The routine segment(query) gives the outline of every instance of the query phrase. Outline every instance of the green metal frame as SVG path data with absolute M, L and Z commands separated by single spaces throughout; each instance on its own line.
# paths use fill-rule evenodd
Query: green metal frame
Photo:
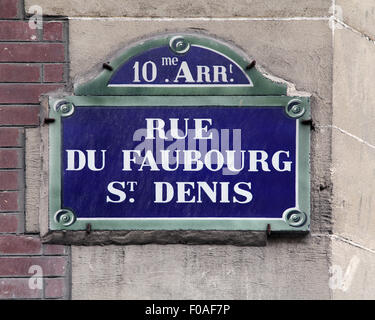
M 201 95 L 212 96 L 235 95 L 286 95 L 287 89 L 286 84 L 276 83 L 266 78 L 255 68 L 247 69 L 249 62 L 247 58 L 237 50 L 219 41 L 203 36 L 199 36 L 188 34 L 182 34 L 184 38 L 192 45 L 199 45 L 217 51 L 231 59 L 238 64 L 251 79 L 253 83 L 253 87 L 246 86 L 240 87 L 211 87 L 207 86 L 203 87 L 155 87 L 108 87 L 107 84 L 116 71 L 122 66 L 124 62 L 141 53 L 150 49 L 169 45 L 169 41 L 175 35 L 165 35 L 154 38 L 131 47 L 110 62 L 110 66 L 114 69 L 112 70 L 104 69 L 100 75 L 94 79 L 84 84 L 79 85 L 75 87 L 75 95 L 82 95 L 96 96 L 101 95 L 109 96 L 122 95 L 148 95 L 152 96 L 159 95 L 170 95 L 174 96 L 179 95 Z
M 91 107 L 98 106 L 119 107 L 136 106 L 140 107 L 159 106 L 200 106 L 253 107 L 277 107 L 285 109 L 289 102 L 298 99 L 305 110 L 303 116 L 295 120 L 298 131 L 296 139 L 297 151 L 296 159 L 298 159 L 297 180 L 298 202 L 295 207 L 306 215 L 306 221 L 301 227 L 295 227 L 289 224 L 286 219 L 267 219 L 249 218 L 231 219 L 199 218 L 195 219 L 175 218 L 165 218 L 161 219 L 149 218 L 134 219 L 130 218 L 113 219 L 79 219 L 70 226 L 63 226 L 54 220 L 54 215 L 61 209 L 61 194 L 62 174 L 61 170 L 62 122 L 63 114 L 51 108 L 49 116 L 56 120 L 50 127 L 50 158 L 49 162 L 50 178 L 49 182 L 50 186 L 49 200 L 50 218 L 50 230 L 84 230 L 89 222 L 93 230 L 174 230 L 178 229 L 227 230 L 266 230 L 268 223 L 274 231 L 309 231 L 310 195 L 309 154 L 310 146 L 309 141 L 310 127 L 302 123 L 310 118 L 309 98 L 283 96 L 279 97 L 269 96 L 264 97 L 242 96 L 232 96 L 224 97 L 210 96 L 198 97 L 194 96 L 186 97 L 177 96 L 173 97 L 152 97 L 148 96 L 136 97 L 122 97 L 118 96 L 100 97 L 85 97 L 71 96 L 64 99 L 68 102 L 73 103 L 75 107 Z M 50 106 L 54 106 L 59 100 L 50 99 Z
M 173 35 L 169 34 L 149 40 L 130 48 L 110 63 L 114 71 L 104 70 L 97 78 L 75 88 L 75 95 L 63 97 L 60 99 L 49 97 L 49 117 L 54 118 L 55 122 L 49 125 L 49 226 L 50 230 L 85 230 L 89 222 L 92 230 L 254 230 L 267 230 L 268 223 L 273 231 L 308 231 L 310 227 L 310 175 L 309 171 L 310 133 L 310 126 L 304 123 L 311 118 L 309 97 L 291 97 L 286 95 L 286 85 L 273 82 L 265 77 L 255 68 L 248 70 L 249 61 L 235 49 L 228 46 L 217 40 L 201 36 L 182 34 L 189 42 L 216 50 L 229 57 L 242 67 L 251 79 L 254 86 L 214 88 L 173 88 L 163 87 L 159 88 L 137 87 L 108 87 L 107 85 L 114 72 L 128 59 L 146 50 L 167 44 Z M 192 219 L 182 218 L 112 218 L 78 219 L 72 223 L 69 219 L 74 218 L 74 208 L 61 208 L 61 199 L 62 171 L 61 165 L 62 153 L 62 117 L 69 116 L 74 116 L 74 108 L 96 106 L 107 107 L 145 107 L 172 106 L 176 107 L 193 106 L 260 107 L 283 108 L 287 114 L 295 119 L 298 134 L 296 138 L 297 152 L 296 194 L 296 207 L 286 211 L 281 219 L 238 218 L 196 218 Z M 56 215 L 66 217 L 66 225 L 60 221 L 55 220 Z M 62 102 L 69 107 L 65 110 L 54 108 Z

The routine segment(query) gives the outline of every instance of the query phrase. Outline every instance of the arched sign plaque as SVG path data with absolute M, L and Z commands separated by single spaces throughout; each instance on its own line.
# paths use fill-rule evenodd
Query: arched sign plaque
M 310 223 L 310 188 L 309 165 L 310 135 L 310 106 L 308 97 L 287 95 L 287 85 L 274 82 L 262 75 L 253 64 L 238 50 L 220 41 L 208 37 L 189 34 L 167 34 L 136 44 L 104 66 L 103 72 L 94 79 L 75 88 L 75 95 L 49 99 L 49 117 L 55 120 L 49 127 L 49 230 L 86 230 L 89 223 L 91 230 L 239 230 L 308 231 Z

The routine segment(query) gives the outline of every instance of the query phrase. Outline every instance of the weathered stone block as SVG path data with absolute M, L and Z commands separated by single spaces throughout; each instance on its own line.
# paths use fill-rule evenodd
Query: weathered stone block
M 333 203 L 334 233 L 343 236 L 368 247 L 375 249 L 375 240 L 373 236 L 375 232 L 375 221 L 373 215 L 373 209 L 375 206 L 375 199 L 372 192 L 375 188 L 375 149 L 336 129 L 333 130 L 333 160 L 332 170 L 333 192 Z
M 360 300 L 365 299 L 375 299 L 375 294 L 374 290 L 375 282 L 375 253 L 362 248 L 357 247 L 339 240 L 332 240 L 332 260 L 330 284 L 332 288 L 332 295 L 333 299 L 356 299 Z
M 347 29 L 335 30 L 335 48 L 334 71 L 333 94 L 334 105 L 333 116 L 333 124 L 365 140 L 371 144 L 375 145 L 375 130 L 373 126 L 375 122 L 375 107 L 374 109 L 375 94 L 374 88 L 375 69 L 372 65 L 375 59 L 375 44 L 362 36 Z M 348 44 L 356 50 L 348 50 Z
M 231 2 L 215 0 L 190 0 L 186 1 L 158 0 L 151 1 L 147 0 L 134 0 L 120 1 L 116 0 L 98 1 L 91 0 L 83 2 L 71 0 L 25 0 L 25 6 L 26 12 L 31 5 L 40 5 L 43 9 L 43 14 L 62 16 L 114 17 L 297 17 L 327 17 L 329 14 L 329 8 L 332 2 L 328 0 L 301 0 L 297 2 L 293 0 L 285 0 L 281 1 L 277 0 L 244 0 L 236 1 L 235 5 Z
M 115 53 L 125 48 L 130 43 L 156 33 L 168 32 L 199 32 L 223 39 L 225 41 L 243 49 L 246 54 L 257 60 L 257 67 L 261 66 L 271 74 L 296 84 L 297 90 L 309 92 L 313 95 L 316 103 L 323 104 L 321 108 L 321 116 L 316 115 L 320 122 L 329 119 L 332 90 L 332 33 L 329 27 L 328 21 L 187 21 L 152 21 L 136 20 L 132 21 L 116 20 L 70 20 L 70 42 L 69 53 L 71 64 L 70 76 L 74 79 L 93 69 L 101 72 L 102 64 Z
M 336 0 L 336 5 L 341 7 L 337 9 L 337 13 L 342 13 L 342 18 L 345 23 L 358 30 L 374 38 L 375 36 L 375 27 L 374 23 L 375 15 L 375 2 L 372 0 Z
M 41 186 L 40 178 L 41 165 L 40 144 L 41 140 L 39 128 L 26 129 L 25 157 L 26 159 L 26 189 L 25 196 L 26 200 L 25 207 L 26 212 L 25 217 L 25 227 L 27 232 L 39 232 L 39 218 L 40 196 L 40 184 Z
M 328 262 L 327 251 L 329 244 L 329 239 L 325 237 L 307 237 L 294 239 L 270 239 L 267 247 L 201 246 L 168 245 L 122 246 L 98 246 L 92 247 L 72 246 L 72 291 L 73 299 L 284 299 L 329 299 L 328 276 Z

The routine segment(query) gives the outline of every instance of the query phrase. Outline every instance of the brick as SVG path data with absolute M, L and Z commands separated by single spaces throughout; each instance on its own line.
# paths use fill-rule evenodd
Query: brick
M 0 191 L 18 190 L 19 189 L 20 179 L 20 171 L 14 170 L 10 171 L 0 171 Z
M 20 64 L 0 64 L 0 82 L 40 82 L 40 65 Z
M 0 276 L 6 277 L 19 276 L 29 276 L 36 272 L 29 272 L 31 266 L 39 266 L 42 268 L 43 276 L 65 276 L 67 268 L 67 257 L 62 257 L 51 256 L 49 257 L 0 257 Z
M 35 237 L 20 235 L 0 235 L 0 254 L 26 254 L 30 255 L 37 254 L 41 254 L 41 249 L 42 247 L 40 239 Z
M 22 129 L 18 128 L 0 128 L 0 147 L 17 147 L 21 146 L 21 143 Z
M 64 62 L 65 56 L 64 44 L 49 43 L 47 44 L 23 43 L 19 44 L 11 43 L 12 44 L 6 43 L 8 44 L 0 44 L 0 61 L 3 62 Z
M 19 198 L 19 192 L 15 191 L 10 191 L 12 192 L 0 192 L 0 211 L 18 211 L 20 210 L 18 198 Z M 0 236 L 0 254 L 1 252 L 1 238 Z
M 63 23 L 61 22 L 48 22 L 44 24 L 43 29 L 43 40 L 48 41 L 62 41 L 63 39 Z
M 64 65 L 62 64 L 52 64 L 50 65 L 44 65 L 44 82 L 62 82 L 64 79 Z
M 18 231 L 18 227 L 20 223 L 20 219 L 18 214 L 0 214 L 0 232 L 9 233 L 14 233 Z
M 0 151 L 0 168 L 5 169 L 9 169 L 20 168 L 21 166 L 21 155 L 22 157 L 20 150 L 13 150 L 3 149 L 1 150 Z
M 37 298 L 41 298 L 43 293 L 43 289 L 34 288 L 36 289 L 30 288 L 29 284 L 30 278 L 22 279 L 16 279 L 2 278 L 0 281 L 0 299 L 16 299 Z
M 33 41 L 37 40 L 37 29 L 30 29 L 28 22 L 22 21 L 13 21 L 7 20 L 9 21 L 0 21 L 0 40 L 5 41 L 11 41 L 15 40 L 20 41 Z
M 47 278 L 46 280 L 45 278 L 45 298 L 63 298 L 65 295 L 66 290 L 65 283 L 65 279 L 60 278 L 56 278 L 52 279 Z
M 63 87 L 60 85 L 50 85 L 46 84 L 40 85 L 35 84 L 31 85 L 27 84 L 0 84 L 0 103 L 7 103 L 11 104 L 16 103 L 38 103 L 40 95 L 47 92 L 54 91 Z
M 7 19 L 17 18 L 18 16 L 18 0 L 0 0 L 0 18 Z
M 0 106 L 0 125 L 39 125 L 39 112 L 40 106 Z
M 47 244 L 43 246 L 44 255 L 63 255 L 66 253 L 65 248 L 65 246 L 61 245 L 51 245 Z

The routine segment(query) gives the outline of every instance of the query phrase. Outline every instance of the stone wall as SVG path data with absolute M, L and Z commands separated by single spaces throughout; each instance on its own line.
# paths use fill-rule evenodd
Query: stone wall
M 26 298 L 149 299 L 283 299 L 374 298 L 372 269 L 374 249 L 372 216 L 375 136 L 372 128 L 374 96 L 372 84 L 375 33 L 373 24 L 375 5 L 369 0 L 305 0 L 296 2 L 291 0 L 240 0 L 233 3 L 213 0 L 167 1 L 122 1 L 24 0 L 0 0 L 0 58 L 0 166 L 0 222 L 0 298 Z M 313 124 L 311 150 L 311 195 L 312 221 L 310 234 L 306 236 L 270 235 L 266 247 L 245 247 L 210 245 L 74 246 L 68 247 L 40 244 L 37 205 L 33 192 L 41 183 L 38 179 L 40 141 L 39 130 L 28 128 L 39 126 L 39 94 L 60 88 L 66 81 L 69 88 L 87 73 L 98 71 L 104 62 L 115 53 L 139 38 L 169 31 L 201 33 L 217 37 L 240 48 L 257 61 L 257 65 L 273 75 L 295 84 L 298 90 L 311 93 Z M 27 288 L 29 262 L 42 258 L 44 270 L 59 270 L 46 274 L 44 288 L 36 293 Z M 35 32 L 30 30 L 23 14 L 34 4 L 43 9 L 45 29 Z M 48 294 L 51 280 L 61 284 L 53 295 Z M 337 4 L 334 20 L 331 5 Z M 55 78 L 59 73 L 61 67 L 63 71 L 63 78 Z M 33 50 L 24 50 L 33 45 Z
M 373 192 L 375 188 L 375 120 L 375 94 L 373 82 L 375 71 L 373 64 L 375 57 L 375 31 L 374 27 L 375 13 L 375 3 L 371 1 L 360 1 L 336 0 L 336 4 L 340 6 L 336 13 L 336 24 L 334 40 L 333 118 L 332 127 L 333 147 L 332 151 L 333 209 L 332 266 L 335 278 L 341 274 L 344 281 L 344 287 L 333 290 L 333 297 L 339 299 L 375 299 L 373 268 L 375 260 L 375 241 L 374 237 L 375 225 L 374 213 L 375 203 Z
M 72 245 L 72 298 L 151 298 L 158 299 L 171 298 L 232 299 L 268 298 L 279 299 L 287 297 L 298 299 L 308 298 L 323 299 L 331 298 L 328 283 L 331 219 L 330 159 L 331 155 L 330 131 L 318 130 L 312 132 L 312 221 L 312 233 L 306 237 L 294 239 L 287 236 L 275 239 L 271 237 L 266 248 L 241 248 L 230 246 L 200 246 L 168 245 L 84 247 Z M 296 84 L 297 89 L 312 93 L 312 109 L 314 120 L 318 126 L 331 126 L 332 82 L 332 33 L 328 22 L 329 4 L 324 2 L 306 2 L 287 7 L 274 0 L 266 4 L 262 1 L 241 2 L 224 9 L 219 2 L 202 2 L 196 1 L 187 3 L 164 2 L 159 5 L 139 2 L 104 2 L 101 7 L 60 5 L 56 2 L 46 7 L 48 13 L 67 15 L 73 17 L 69 22 L 70 36 L 69 40 L 70 75 L 73 82 L 91 70 L 96 70 L 113 54 L 133 41 L 148 35 L 171 31 L 185 31 L 203 33 L 220 38 L 241 48 L 263 68 L 274 75 Z M 293 7 L 293 12 L 284 9 Z

